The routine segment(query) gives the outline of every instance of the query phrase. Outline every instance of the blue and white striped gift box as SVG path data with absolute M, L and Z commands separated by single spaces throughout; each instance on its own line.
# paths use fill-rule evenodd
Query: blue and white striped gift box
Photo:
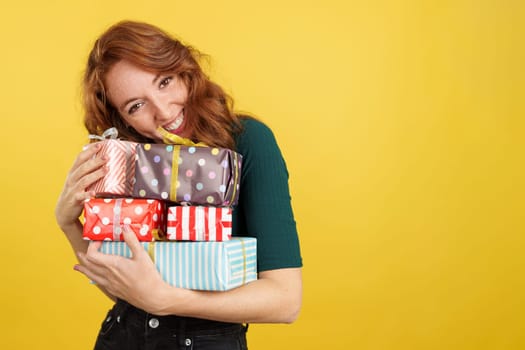
M 139 242 L 151 256 L 164 280 L 171 285 L 178 287 L 197 290 L 220 291 L 232 289 L 257 279 L 256 239 L 249 237 L 232 237 L 230 241 L 216 242 L 189 242 L 169 241 Z M 109 254 L 131 257 L 131 252 L 125 242 L 113 241 L 104 241 L 101 246 L 100 251 Z

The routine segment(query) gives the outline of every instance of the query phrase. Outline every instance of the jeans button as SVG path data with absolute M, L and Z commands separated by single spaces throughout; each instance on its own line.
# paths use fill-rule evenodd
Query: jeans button
M 151 328 L 157 328 L 159 325 L 159 320 L 156 318 L 151 318 L 148 323 Z
M 185 346 L 190 346 L 192 342 L 191 339 L 187 338 L 185 340 Z

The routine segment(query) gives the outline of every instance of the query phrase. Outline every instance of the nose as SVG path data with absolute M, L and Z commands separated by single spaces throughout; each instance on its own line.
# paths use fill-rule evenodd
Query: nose
M 172 116 L 170 105 L 167 101 L 163 101 L 163 99 L 159 98 L 155 98 L 157 99 L 152 99 L 152 103 L 154 107 L 155 111 L 155 119 L 159 121 L 165 121 L 169 120 Z

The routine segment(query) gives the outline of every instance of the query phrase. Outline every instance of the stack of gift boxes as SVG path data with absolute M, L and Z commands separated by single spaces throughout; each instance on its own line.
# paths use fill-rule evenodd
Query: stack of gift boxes
M 164 280 L 174 286 L 188 289 L 218 291 L 229 290 L 257 279 L 256 264 L 256 239 L 249 237 L 232 237 L 232 212 L 237 201 L 240 189 L 241 155 L 229 149 L 209 147 L 185 140 L 185 144 L 146 144 L 105 138 L 97 155 L 107 157 L 107 174 L 88 189 L 95 191 L 96 196 L 85 201 L 83 239 L 103 241 L 99 251 L 131 258 L 131 251 L 123 239 L 122 233 L 125 228 L 133 231 L 154 262 Z

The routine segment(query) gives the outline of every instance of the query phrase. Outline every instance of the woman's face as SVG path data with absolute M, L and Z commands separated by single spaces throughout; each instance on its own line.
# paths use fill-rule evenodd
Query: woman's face
M 157 141 L 162 141 L 162 137 L 157 130 L 159 126 L 172 133 L 187 137 L 184 131 L 184 108 L 187 98 L 188 90 L 184 83 L 175 75 L 165 74 L 158 74 L 144 70 L 125 60 L 120 60 L 107 72 L 105 79 L 105 85 L 107 92 L 107 97 L 110 102 L 118 111 L 124 121 L 142 135 Z

